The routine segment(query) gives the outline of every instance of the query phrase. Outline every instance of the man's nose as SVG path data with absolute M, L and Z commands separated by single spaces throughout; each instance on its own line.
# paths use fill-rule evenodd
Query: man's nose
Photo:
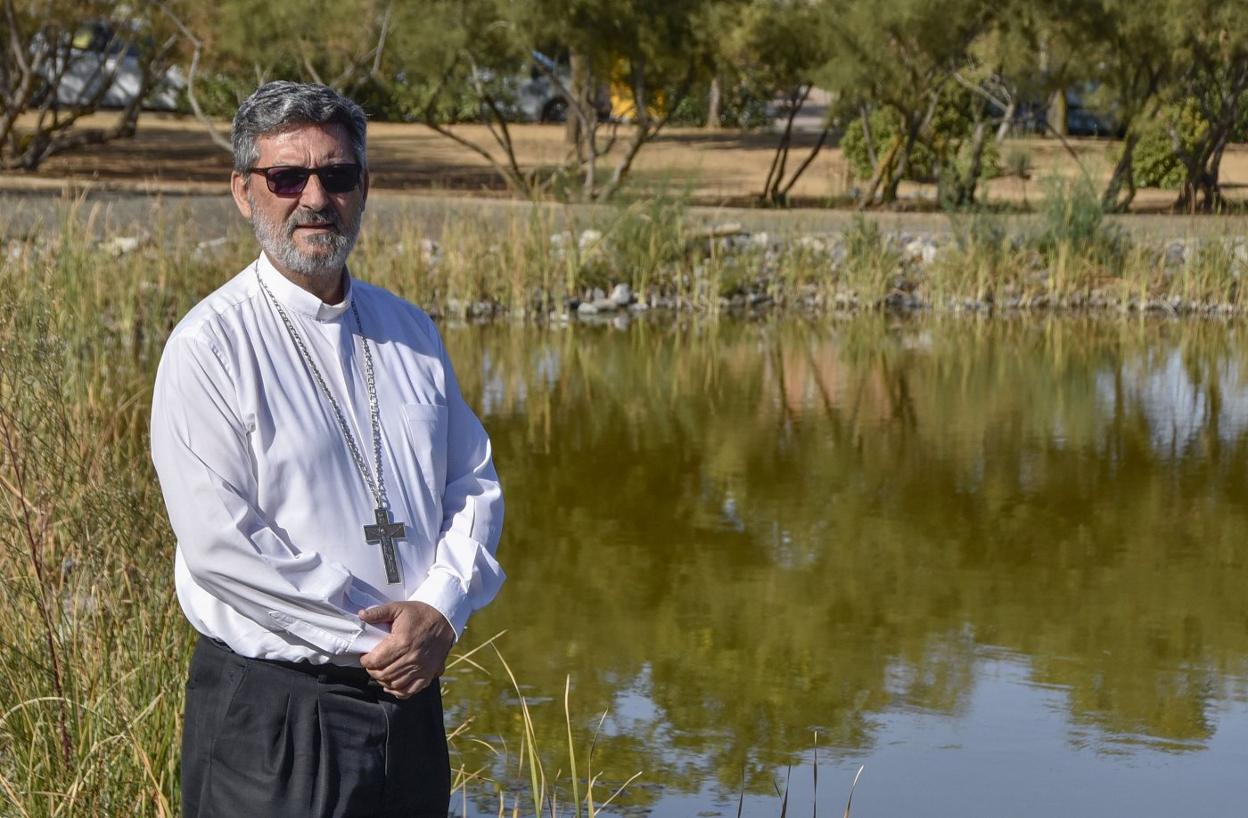
M 311 173 L 300 196 L 300 204 L 307 208 L 314 210 L 321 210 L 330 202 L 329 198 L 321 183 L 319 176 Z

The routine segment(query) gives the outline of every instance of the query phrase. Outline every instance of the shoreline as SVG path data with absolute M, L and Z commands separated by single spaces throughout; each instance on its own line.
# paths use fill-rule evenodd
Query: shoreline
M 665 198 L 626 205 L 571 207 L 455 199 L 426 200 L 417 208 L 410 197 L 376 197 L 351 261 L 362 277 L 394 291 L 447 321 L 520 321 L 536 323 L 626 321 L 641 315 L 721 317 L 851 314 L 865 312 L 998 315 L 1080 314 L 1237 317 L 1248 311 L 1248 219 L 1204 220 L 1213 227 L 1197 233 L 1177 229 L 1183 222 L 1103 217 L 1096 206 L 1071 193 L 1056 208 L 1024 218 L 982 214 L 837 214 L 812 224 L 803 213 L 706 210 Z M 0 272 L 29 278 L 71 254 L 87 275 L 124 263 L 138 280 L 159 272 L 161 289 L 173 300 L 205 295 L 256 256 L 255 240 L 226 195 L 199 199 L 206 211 L 145 196 L 130 200 L 42 199 L 43 207 L 5 208 L 0 230 Z M 126 222 L 117 208 L 137 206 L 144 220 Z

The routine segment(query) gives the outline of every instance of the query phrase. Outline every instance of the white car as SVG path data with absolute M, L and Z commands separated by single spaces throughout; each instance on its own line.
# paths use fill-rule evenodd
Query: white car
M 98 104 L 98 108 L 122 108 L 130 104 L 141 89 L 143 73 L 140 48 L 132 39 L 114 36 L 114 30 L 104 23 L 93 23 L 80 28 L 72 38 L 68 52 L 68 63 L 57 83 L 57 76 L 62 72 L 62 61 L 59 57 L 48 62 L 43 73 L 48 92 L 52 83 L 56 82 L 56 105 L 71 108 L 81 106 L 94 98 L 105 82 L 109 82 Z M 143 103 L 145 109 L 175 111 L 186 83 L 180 70 L 174 65 L 165 71 Z

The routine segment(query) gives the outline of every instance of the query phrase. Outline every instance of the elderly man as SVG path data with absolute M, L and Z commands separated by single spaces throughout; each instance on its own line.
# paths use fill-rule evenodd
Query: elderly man
M 256 260 L 190 311 L 174 330 L 161 358 L 153 396 L 152 453 L 177 541 L 175 584 L 184 614 L 200 634 L 188 675 L 183 747 L 182 790 L 185 816 L 447 816 L 450 774 L 438 681 L 447 655 L 471 612 L 492 600 L 504 577 L 494 557 L 502 521 L 502 499 L 487 435 L 463 398 L 437 329 L 419 308 L 351 276 L 345 264 L 358 234 L 369 186 L 363 111 L 353 102 L 322 86 L 273 81 L 244 101 L 234 120 L 232 192 L 239 211 L 251 222 L 262 251 Z

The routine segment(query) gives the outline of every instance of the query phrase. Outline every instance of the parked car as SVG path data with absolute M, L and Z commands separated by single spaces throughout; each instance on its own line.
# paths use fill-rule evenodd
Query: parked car
M 502 83 L 505 96 L 504 113 L 512 120 L 532 122 L 565 122 L 567 117 L 568 104 L 555 81 L 551 77 L 552 73 L 566 87 L 571 86 L 571 74 L 568 67 L 538 51 L 533 51 L 527 72 L 506 78 Z M 600 120 L 609 120 L 611 116 L 611 98 L 604 85 L 597 94 L 596 103 Z M 482 78 L 489 81 L 491 77 L 482 71 Z
M 1099 112 L 1080 107 L 1076 108 L 1068 108 L 1066 119 L 1066 132 L 1072 136 L 1081 136 L 1100 137 L 1121 136 L 1121 127 Z
M 116 36 L 116 30 L 103 21 L 82 26 L 70 39 L 68 53 L 68 66 L 63 66 L 61 57 L 49 61 L 44 71 L 44 94 L 50 93 L 55 82 L 56 105 L 72 108 L 86 104 L 96 96 L 105 82 L 109 82 L 98 104 L 98 108 L 122 108 L 130 104 L 142 87 L 143 71 L 140 46 L 135 37 Z M 186 85 L 185 79 L 177 66 L 171 66 L 164 73 L 144 102 L 145 109 L 171 111 L 177 109 L 179 98 Z

